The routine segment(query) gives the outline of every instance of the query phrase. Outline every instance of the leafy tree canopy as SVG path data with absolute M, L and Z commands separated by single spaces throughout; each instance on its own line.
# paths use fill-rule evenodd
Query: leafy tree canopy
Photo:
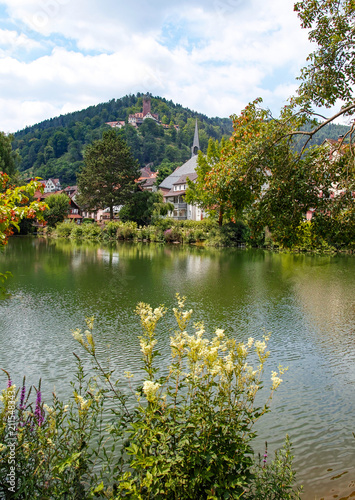
M 44 218 L 47 222 L 49 226 L 54 227 L 57 223 L 62 222 L 69 212 L 70 208 L 70 200 L 68 196 L 64 194 L 52 194 L 46 198 L 46 202 L 48 206 L 44 213 Z
M 78 177 L 78 203 L 92 209 L 110 207 L 110 219 L 113 219 L 113 207 L 125 204 L 135 190 L 135 182 L 139 177 L 140 174 L 137 162 L 132 155 L 130 149 L 120 135 L 114 130 L 109 130 L 103 133 L 103 138 L 94 142 L 94 143 L 86 148 L 84 155 L 84 160 L 85 164 Z
M 309 39 L 317 44 L 317 49 L 308 56 L 309 65 L 303 69 L 300 77 L 301 83 L 298 94 L 304 99 L 320 106 L 333 106 L 339 98 L 347 104 L 354 104 L 354 98 L 353 93 L 355 81 L 355 5 L 354 0 L 303 0 L 295 4 L 295 10 L 298 14 L 301 21 L 302 27 L 309 30 Z

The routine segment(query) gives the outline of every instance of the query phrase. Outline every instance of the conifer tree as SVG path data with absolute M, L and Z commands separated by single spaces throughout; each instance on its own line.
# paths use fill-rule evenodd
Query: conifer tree
M 79 192 L 78 203 L 83 205 L 90 209 L 106 208 L 110 208 L 110 219 L 113 219 L 113 207 L 125 204 L 130 198 L 135 186 L 135 182 L 139 177 L 140 174 L 137 162 L 132 155 L 130 149 L 120 135 L 114 129 L 103 133 L 103 138 L 96 141 L 85 150 L 84 157 L 85 166 L 79 174 L 77 183 Z

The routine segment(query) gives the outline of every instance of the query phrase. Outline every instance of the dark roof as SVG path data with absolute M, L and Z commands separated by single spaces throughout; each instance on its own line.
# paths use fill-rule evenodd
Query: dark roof
M 178 168 L 161 183 L 159 187 L 164 188 L 170 190 L 175 183 L 185 174 L 191 174 L 195 173 L 195 171 L 197 164 L 197 160 L 198 156 L 194 156 L 188 160 L 185 164 Z
M 192 181 L 194 181 L 198 176 L 196 172 L 192 172 L 194 173 L 190 173 L 182 175 L 175 183 L 174 181 L 174 185 L 182 184 L 186 183 L 186 180 L 189 179 Z

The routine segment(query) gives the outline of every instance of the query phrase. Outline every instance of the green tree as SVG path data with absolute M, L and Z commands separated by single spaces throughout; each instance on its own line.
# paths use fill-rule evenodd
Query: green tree
M 4 132 L 0 132 L 0 171 L 6 173 L 11 177 L 15 174 L 16 168 L 17 154 L 13 152 L 11 143 L 12 141 L 12 136 L 7 136 Z
M 125 204 L 130 198 L 135 187 L 135 180 L 139 178 L 140 172 L 136 161 L 133 157 L 129 148 L 120 135 L 114 130 L 104 131 L 102 139 L 96 141 L 91 145 L 86 148 L 84 155 L 84 166 L 77 179 L 78 189 L 80 193 L 78 200 L 79 203 L 84 205 L 91 209 L 104 208 L 109 207 L 110 211 L 110 219 L 113 220 L 113 207 Z
M 46 208 L 46 204 L 36 200 L 30 201 L 36 190 L 43 190 L 42 184 L 37 181 L 32 181 L 27 185 L 14 188 L 10 186 L 10 178 L 6 173 L 0 172 L 0 248 L 8 243 L 8 237 L 12 235 L 14 227 L 19 231 L 19 222 L 25 218 L 43 220 L 43 212 Z
M 163 194 L 159 191 L 153 192 L 137 190 L 132 196 L 128 204 L 125 205 L 121 210 L 119 215 L 121 221 L 133 221 L 140 225 L 148 225 L 160 218 L 167 215 L 169 211 L 174 210 L 174 205 L 170 203 L 163 203 Z
M 198 176 L 195 183 L 188 179 L 188 187 L 185 198 L 187 203 L 196 204 L 213 214 L 218 212 L 219 225 L 222 225 L 224 215 L 227 209 L 227 200 L 226 195 L 228 195 L 227 191 L 222 187 L 223 183 L 213 188 L 207 187 L 209 177 L 214 169 L 217 173 L 220 167 L 218 167 L 221 157 L 221 152 L 225 145 L 223 139 L 220 144 L 217 140 L 210 139 L 208 145 L 206 156 L 200 150 L 198 157 L 196 171 Z
M 61 131 L 57 131 L 52 138 L 51 142 L 55 155 L 56 159 L 62 155 L 66 152 L 67 152 L 68 144 L 68 139 L 67 135 L 63 132 Z
M 47 222 L 49 226 L 54 227 L 58 222 L 62 222 L 66 216 L 69 212 L 70 208 L 70 200 L 68 196 L 64 194 L 52 194 L 46 198 L 46 202 L 48 206 L 44 213 L 44 218 Z

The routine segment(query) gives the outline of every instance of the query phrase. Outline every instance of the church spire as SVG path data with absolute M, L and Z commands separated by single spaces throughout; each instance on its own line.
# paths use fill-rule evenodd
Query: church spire
M 191 150 L 192 155 L 190 156 L 192 157 L 197 155 L 199 150 L 200 150 L 199 140 L 198 127 L 197 120 L 196 118 L 195 126 L 195 130 L 193 144 Z

